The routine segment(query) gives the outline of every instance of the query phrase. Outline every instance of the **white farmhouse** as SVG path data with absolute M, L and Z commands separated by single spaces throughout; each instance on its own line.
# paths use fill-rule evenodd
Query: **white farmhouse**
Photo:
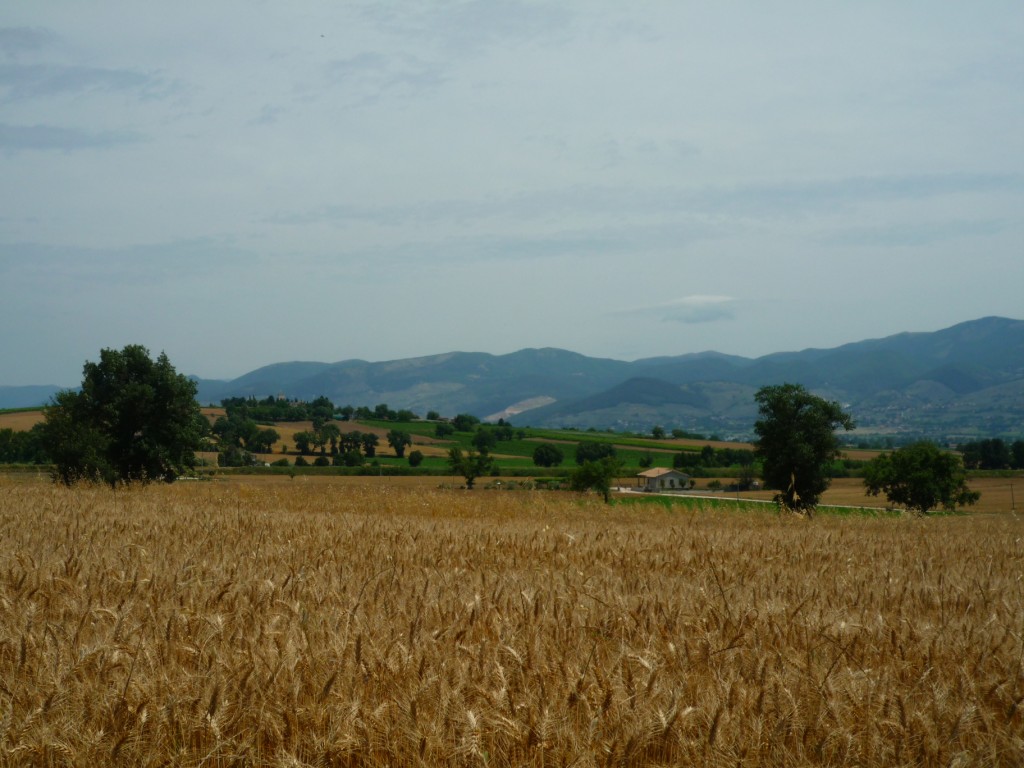
M 651 468 L 637 474 L 639 488 L 645 492 L 685 489 L 689 484 L 690 479 L 688 475 L 677 470 L 666 468 Z

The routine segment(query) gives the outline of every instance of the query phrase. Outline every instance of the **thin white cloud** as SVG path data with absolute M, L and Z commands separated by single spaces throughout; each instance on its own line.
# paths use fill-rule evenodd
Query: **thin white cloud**
M 1007 228 L 1009 223 L 1005 220 L 988 219 L 968 220 L 952 220 L 933 222 L 898 222 L 885 225 L 838 229 L 821 239 L 825 245 L 878 248 L 897 247 L 918 247 L 939 243 L 995 235 Z
M 735 297 L 724 295 L 708 295 L 694 294 L 666 302 L 640 306 L 619 310 L 613 313 L 617 315 L 647 316 L 657 318 L 665 322 L 672 322 L 684 324 L 699 324 L 734 319 L 735 315 L 734 305 L 736 301 Z

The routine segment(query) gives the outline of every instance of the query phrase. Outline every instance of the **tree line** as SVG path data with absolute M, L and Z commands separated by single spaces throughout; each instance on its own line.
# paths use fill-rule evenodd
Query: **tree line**
M 962 443 L 957 447 L 962 456 L 965 467 L 969 469 L 992 470 L 1015 469 L 1024 469 L 1024 440 L 1017 440 L 1009 444 L 998 438 Z

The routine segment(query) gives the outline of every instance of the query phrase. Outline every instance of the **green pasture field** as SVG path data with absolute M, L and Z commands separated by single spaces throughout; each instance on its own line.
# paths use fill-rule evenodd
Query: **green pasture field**
M 701 444 L 683 444 L 676 442 L 650 439 L 629 434 L 572 430 L 532 429 L 526 428 L 527 432 L 530 436 L 540 440 L 555 442 L 574 442 L 587 441 L 610 444 L 617 446 L 626 446 L 655 451 L 666 451 L 677 452 L 681 451 L 698 452 L 703 448 Z M 688 441 L 699 443 L 701 441 L 692 441 L 688 437 Z
M 639 467 L 641 458 L 649 452 L 653 467 L 671 467 L 674 453 L 682 450 L 696 452 L 701 448 L 632 437 L 624 437 L 611 433 L 593 433 L 581 431 L 549 430 L 522 428 L 527 438 L 499 442 L 492 450 L 493 455 L 522 457 L 532 467 L 532 455 L 541 442 L 555 443 L 564 453 L 563 466 L 576 465 L 576 446 L 579 442 L 588 441 L 613 445 L 619 448 L 617 455 L 627 468 Z M 457 446 L 465 451 L 473 450 L 473 432 L 456 432 L 443 438 L 435 438 L 435 422 L 393 422 L 370 420 L 363 420 L 352 424 L 382 429 L 394 429 L 407 432 L 411 435 L 438 439 L 440 445 Z M 498 463 L 502 466 L 517 466 L 515 459 L 499 458 Z

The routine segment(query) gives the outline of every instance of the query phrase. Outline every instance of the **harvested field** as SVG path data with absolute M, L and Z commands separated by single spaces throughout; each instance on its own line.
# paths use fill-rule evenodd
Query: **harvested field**
M 812 521 L 778 516 L 616 507 L 565 494 L 463 492 L 322 483 L 187 483 L 116 491 L 0 480 L 0 763 L 30 765 L 428 765 L 1015 766 L 1024 763 L 1024 583 L 1024 523 L 1012 515 L 893 519 L 820 517 Z
M 1024 511 L 1024 475 L 1005 477 L 972 477 L 968 482 L 970 489 L 982 493 L 978 503 L 962 510 L 972 514 L 985 513 L 1005 513 L 1013 511 Z M 885 495 L 873 496 L 866 494 L 862 478 L 840 478 L 833 480 L 821 499 L 821 504 L 857 508 L 886 508 L 887 502 Z M 770 501 L 776 493 L 771 490 L 731 492 L 722 491 L 713 495 L 718 497 Z M 707 494 L 707 484 L 716 478 L 697 478 L 695 494 Z M 723 487 L 734 482 L 736 478 L 717 478 Z
M 0 429 L 11 429 L 15 431 L 27 431 L 37 424 L 43 421 L 42 411 L 13 411 L 6 413 L 0 413 Z

